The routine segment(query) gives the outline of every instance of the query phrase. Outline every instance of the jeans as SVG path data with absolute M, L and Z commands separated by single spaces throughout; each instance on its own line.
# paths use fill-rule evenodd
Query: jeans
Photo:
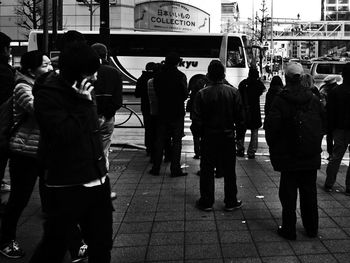
M 228 206 L 234 205 L 237 201 L 237 192 L 236 177 L 235 164 L 236 166 L 235 140 L 232 132 L 232 136 L 220 135 L 206 135 L 201 138 L 201 149 L 200 172 L 200 192 L 201 196 L 200 201 L 204 206 L 212 206 L 214 202 L 215 191 L 214 170 L 216 168 L 224 178 L 224 203 Z
M 318 219 L 317 196 L 316 182 L 317 176 L 317 170 L 305 170 L 301 171 L 289 171 L 281 172 L 279 195 L 282 207 L 282 228 L 287 232 L 294 235 L 296 231 L 296 213 L 297 191 L 299 188 L 300 202 L 300 206 L 302 222 L 305 230 L 311 233 L 317 233 L 318 227 Z
M 350 143 L 350 130 L 347 130 L 337 129 L 333 131 L 333 138 L 334 142 L 333 151 L 332 155 L 327 166 L 326 173 L 327 175 L 325 183 L 325 186 L 330 187 L 332 187 L 336 181 L 337 174 L 343 157 Z M 345 185 L 347 190 L 350 190 L 350 167 L 348 167 L 346 175 Z
M 258 146 L 258 129 L 252 129 L 251 132 L 250 142 L 248 147 L 247 154 L 249 155 L 253 155 L 256 153 Z M 244 152 L 245 148 L 244 149 L 245 134 L 245 132 L 243 138 L 238 138 L 237 143 L 237 151 L 240 151 Z
M 159 119 L 157 125 L 157 137 L 155 145 L 155 150 L 153 170 L 159 172 L 162 161 L 164 151 L 166 147 L 167 141 L 171 137 L 171 161 L 170 170 L 172 174 L 176 173 L 181 172 L 181 167 L 180 163 L 181 159 L 182 139 L 183 134 L 184 130 L 184 121 L 183 117 L 173 120 L 167 120 Z
M 18 154 L 11 154 L 9 163 L 9 167 L 11 184 L 11 190 L 9 198 L 6 206 L 5 213 L 2 220 L 1 235 L 1 239 L 0 243 L 3 244 L 16 239 L 16 234 L 17 224 L 20 217 L 24 209 L 27 205 L 29 201 L 35 185 L 36 181 L 39 176 L 43 175 L 43 170 L 39 166 L 37 160 L 33 157 L 26 156 Z
M 88 246 L 89 263 L 109 263 L 111 259 L 112 237 L 112 211 L 113 209 L 110 197 L 110 187 L 109 180 L 105 180 L 107 181 L 102 185 L 91 187 L 78 186 L 70 187 L 47 187 L 47 200 L 46 205 L 47 217 L 44 223 L 44 234 L 30 261 L 32 263 L 61 263 L 65 255 L 72 237 L 76 232 L 77 225 L 79 225 L 85 241 Z
M 100 127 L 100 131 L 102 139 L 104 155 L 106 160 L 106 166 L 108 171 L 109 169 L 109 150 L 112 140 L 112 136 L 114 129 L 115 117 L 113 117 L 111 118 L 106 120 L 102 123 Z

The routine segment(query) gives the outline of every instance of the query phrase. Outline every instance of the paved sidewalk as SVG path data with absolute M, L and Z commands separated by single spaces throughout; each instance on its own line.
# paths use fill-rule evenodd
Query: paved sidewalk
M 337 185 L 335 192 L 330 194 L 323 192 L 321 188 L 325 179 L 325 161 L 318 175 L 318 191 L 320 222 L 319 237 L 312 239 L 304 236 L 300 218 L 297 224 L 297 241 L 285 241 L 276 234 L 276 230 L 281 221 L 281 208 L 278 197 L 279 173 L 273 172 L 267 155 L 258 155 L 254 161 L 243 158 L 237 158 L 237 171 L 238 197 L 243 200 L 244 205 L 242 209 L 232 212 L 223 212 L 223 179 L 216 179 L 216 201 L 213 212 L 201 212 L 194 207 L 195 200 L 199 198 L 199 179 L 196 174 L 200 161 L 192 159 L 191 146 L 186 145 L 181 159 L 190 175 L 180 178 L 169 178 L 169 164 L 163 164 L 160 177 L 149 175 L 147 171 L 151 168 L 144 150 L 119 147 L 113 148 L 110 175 L 113 190 L 117 192 L 119 198 L 114 201 L 114 239 L 112 258 L 112 263 L 131 262 L 249 262 L 253 263 L 264 262 L 349 262 L 350 254 L 350 197 L 344 196 L 342 186 Z M 0 262 L 27 262 L 42 234 L 42 223 L 37 186 L 34 194 L 19 223 L 18 232 L 18 241 L 26 252 L 26 258 L 18 260 L 10 260 L 0 257 Z M 343 186 L 346 167 L 342 165 L 338 181 Z M 70 262 L 68 255 L 66 262 Z

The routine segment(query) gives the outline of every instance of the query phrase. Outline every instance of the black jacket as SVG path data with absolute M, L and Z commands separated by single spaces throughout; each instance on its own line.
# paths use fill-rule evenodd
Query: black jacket
M 123 101 L 122 100 L 122 81 L 120 76 L 118 70 L 111 66 L 109 66 L 107 62 L 103 62 L 98 71 L 97 80 L 94 84 L 97 106 L 97 110 L 98 114 L 104 116 L 107 120 L 113 117 L 118 109 L 122 106 Z
M 136 84 L 135 93 L 135 97 L 140 98 L 141 98 L 141 110 L 144 116 L 145 115 L 150 115 L 150 105 L 148 93 L 148 86 L 147 84 L 149 79 L 153 78 L 154 76 L 154 72 L 150 71 L 143 71 L 141 76 L 138 79 Z
M 237 131 L 237 137 L 242 136 L 244 125 L 244 117 L 243 108 L 240 95 L 237 89 L 229 85 L 224 84 L 220 83 L 210 84 L 206 87 L 200 90 L 195 97 L 194 106 L 192 117 L 192 121 L 200 136 L 212 135 L 216 135 L 220 136 L 229 134 L 233 135 L 235 130 Z
M 328 128 L 330 132 L 336 129 L 343 129 L 350 130 L 350 83 L 345 82 L 335 88 L 328 94 L 327 110 Z
M 293 142 L 292 138 L 294 137 L 292 123 L 291 121 L 295 113 L 295 109 L 298 104 L 300 106 L 309 104 L 312 111 L 319 113 L 322 121 L 322 127 L 325 127 L 325 123 L 326 117 L 324 108 L 318 98 L 309 90 L 296 93 L 291 92 L 286 85 L 286 88 L 279 93 L 275 98 L 268 115 L 266 116 L 264 125 L 266 141 L 269 147 L 271 163 L 276 171 L 286 171 L 307 170 L 320 169 L 321 159 L 320 154 L 306 158 L 300 158 L 295 155 L 292 150 L 293 146 Z
M 171 67 L 164 65 L 161 71 L 155 75 L 154 80 L 154 86 L 158 100 L 159 110 L 159 116 L 164 120 L 172 120 L 180 118 L 185 116 L 185 112 L 184 101 L 188 98 L 187 81 L 186 75 L 177 69 L 177 67 Z
M 107 173 L 99 127 L 96 105 L 91 101 L 80 98 L 70 85 L 57 74 L 54 71 L 43 75 L 36 81 L 33 92 L 34 96 L 34 110 L 39 126 L 41 134 L 41 139 L 38 154 L 47 172 L 45 178 L 46 183 L 50 185 L 80 185 L 102 177 Z
M 8 58 L 4 56 L 0 56 L 0 105 L 8 99 L 13 94 L 15 79 L 15 71 L 8 63 Z

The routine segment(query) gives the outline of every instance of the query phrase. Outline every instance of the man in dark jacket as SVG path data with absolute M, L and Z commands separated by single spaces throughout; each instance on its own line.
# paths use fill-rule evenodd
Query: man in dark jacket
M 328 124 L 328 129 L 332 132 L 334 143 L 333 152 L 332 154 L 326 170 L 327 175 L 324 187 L 327 192 L 331 192 L 336 179 L 340 164 L 343 157 L 350 143 L 350 72 L 350 63 L 346 63 L 342 71 L 343 83 L 331 91 L 328 96 L 327 108 Z M 348 167 L 346 175 L 345 186 L 346 187 L 345 194 L 350 196 L 350 168 Z
M 242 201 L 237 200 L 237 191 L 235 165 L 236 160 L 235 151 L 235 130 L 240 136 L 244 131 L 244 117 L 242 104 L 238 90 L 229 85 L 223 83 L 225 76 L 225 69 L 221 62 L 217 60 L 213 60 L 208 67 L 208 74 L 209 82 L 207 86 L 199 91 L 195 98 L 192 118 L 194 129 L 200 134 L 201 140 L 200 185 L 200 191 L 201 197 L 196 203 L 197 208 L 204 211 L 211 211 L 214 203 L 214 169 L 217 168 L 224 177 L 225 184 L 224 189 L 225 197 L 224 202 L 226 211 L 232 211 L 242 206 Z
M 12 96 L 14 87 L 15 75 L 15 70 L 9 65 L 9 61 L 11 49 L 10 46 L 11 38 L 4 33 L 0 32 L 0 105 L 6 101 L 6 100 Z M 8 159 L 8 153 L 0 153 L 0 175 L 1 191 L 5 190 L 9 192 L 10 186 L 3 181 Z M 2 204 L 0 198 L 0 214 L 2 213 L 4 204 Z
M 159 118 L 157 132 L 158 137 L 156 142 L 155 149 L 154 163 L 150 173 L 158 176 L 160 168 L 165 144 L 169 135 L 171 138 L 172 147 L 171 154 L 171 164 L 170 169 L 172 177 L 184 176 L 188 174 L 182 171 L 180 163 L 181 159 L 182 139 L 184 131 L 184 120 L 185 112 L 184 101 L 188 98 L 187 81 L 186 75 L 177 69 L 180 59 L 179 55 L 176 53 L 171 53 L 165 57 L 165 63 L 161 70 L 154 78 L 154 86 L 158 100 L 159 112 Z
M 150 110 L 150 105 L 148 93 L 148 80 L 149 80 L 154 77 L 154 73 L 157 66 L 155 62 L 150 62 L 146 64 L 145 71 L 143 71 L 141 76 L 138 79 L 136 84 L 135 93 L 135 97 L 137 98 L 141 98 L 141 110 L 143 118 L 145 133 L 144 138 L 144 142 L 146 149 L 147 154 L 150 155 L 152 147 L 151 134 L 151 122 L 150 117 L 151 119 Z
M 255 67 L 251 67 L 249 71 L 248 78 L 244 80 L 240 83 L 238 88 L 240 93 L 245 111 L 246 127 L 251 132 L 250 141 L 247 153 L 249 159 L 254 159 L 258 146 L 258 130 L 262 125 L 261 113 L 260 106 L 260 97 L 266 89 L 263 83 L 259 78 L 259 72 Z M 245 131 L 242 136 L 237 138 L 237 156 L 242 157 L 244 156 L 244 151 Z
M 46 172 L 44 177 L 46 189 L 44 206 L 47 216 L 44 226 L 44 232 L 42 241 L 35 252 L 30 262 L 34 263 L 49 262 L 62 262 L 75 228 L 78 223 L 88 246 L 89 262 L 109 263 L 111 258 L 110 251 L 112 247 L 112 205 L 110 197 L 110 189 L 102 143 L 96 106 L 92 98 L 93 81 L 96 80 L 96 73 L 100 65 L 99 57 L 93 49 L 83 42 L 77 42 L 64 49 L 61 53 L 59 59 L 59 75 L 55 72 L 44 75 L 37 80 L 34 89 L 34 108 L 41 133 L 41 143 L 39 147 L 39 158 Z
M 278 234 L 287 239 L 292 240 L 296 240 L 296 210 L 297 192 L 299 188 L 301 216 L 304 228 L 308 237 L 316 237 L 318 229 L 317 191 L 316 188 L 317 170 L 321 164 L 321 144 L 323 135 L 322 132 L 325 122 L 325 112 L 318 98 L 307 88 L 302 86 L 300 81 L 303 69 L 300 63 L 291 63 L 286 66 L 285 73 L 286 85 L 283 91 L 276 96 L 264 124 L 266 140 L 269 147 L 271 162 L 274 170 L 281 172 L 279 196 L 282 206 L 282 225 L 278 230 Z M 304 154 L 308 149 L 303 148 L 299 151 L 294 150 L 298 139 L 296 132 L 296 124 L 295 120 L 298 108 L 307 109 L 313 116 L 313 123 L 309 124 L 317 130 L 317 140 L 312 149 L 317 149 L 311 153 Z

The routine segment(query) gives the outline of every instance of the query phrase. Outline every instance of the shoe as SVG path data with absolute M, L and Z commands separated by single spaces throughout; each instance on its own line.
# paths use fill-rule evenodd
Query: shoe
M 347 190 L 343 193 L 347 196 L 350 196 L 350 189 L 346 189 Z
M 255 154 L 248 154 L 248 159 L 255 159 Z
M 189 174 L 187 172 L 179 171 L 181 172 L 171 173 L 170 177 L 179 177 L 186 176 Z
M 74 256 L 70 256 L 72 257 L 72 263 L 80 262 L 87 259 L 88 257 L 88 250 L 86 249 L 89 247 L 85 244 L 83 244 L 79 249 L 78 254 Z
M 0 248 L 0 253 L 6 257 L 8 258 L 15 259 L 21 258 L 24 257 L 24 251 L 20 248 L 18 243 L 14 240 L 11 241 Z
M 240 150 L 236 151 L 236 156 L 239 157 L 244 157 L 245 156 L 244 151 L 245 150 Z
M 200 159 L 200 156 L 196 154 L 193 156 L 193 159 Z
M 213 210 L 212 206 L 206 206 L 202 204 L 201 204 L 200 200 L 197 200 L 195 205 L 197 209 L 207 212 L 209 212 Z
M 113 190 L 110 195 L 112 201 L 116 199 L 117 199 L 117 195 L 115 191 L 114 193 Z
M 277 230 L 278 235 L 288 240 L 296 240 L 296 234 L 294 233 L 289 233 L 284 230 L 280 225 Z
M 0 192 L 9 192 L 11 191 L 11 187 L 10 184 L 7 183 L 3 181 L 2 180 L 1 185 Z
M 152 168 L 149 172 L 149 174 L 157 176 L 158 174 L 159 176 L 159 171 L 156 171 L 156 170 Z
M 243 204 L 241 200 L 237 200 L 235 204 L 231 205 L 225 205 L 224 210 L 230 212 L 238 209 L 242 207 L 243 205 Z
M 324 191 L 329 193 L 333 191 L 332 187 L 325 185 L 324 186 Z

